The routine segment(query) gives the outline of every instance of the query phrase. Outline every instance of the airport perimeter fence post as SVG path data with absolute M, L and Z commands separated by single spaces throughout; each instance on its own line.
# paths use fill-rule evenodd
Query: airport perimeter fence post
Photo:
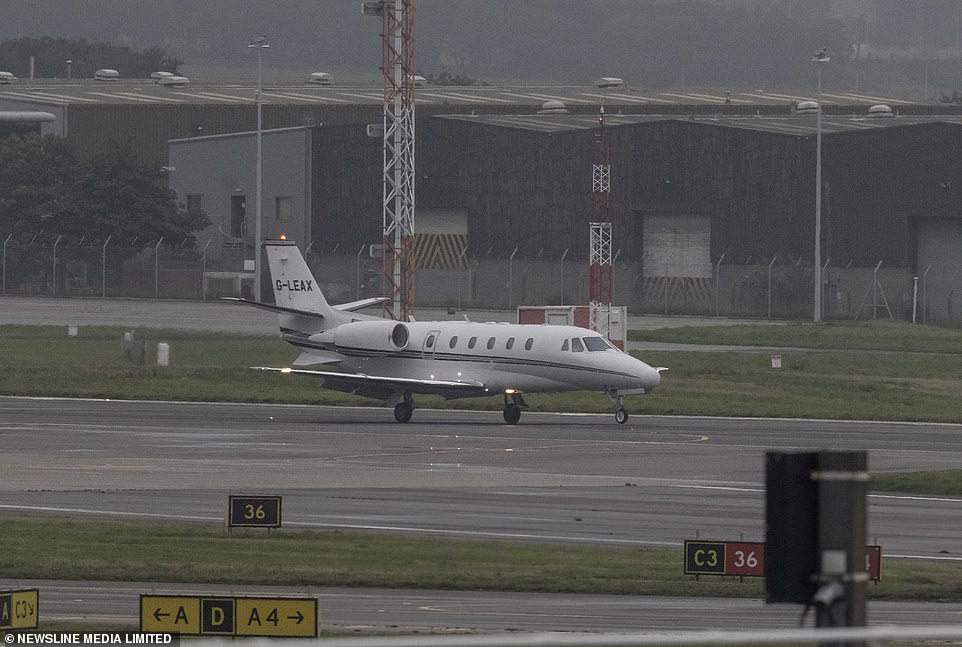
M 462 280 L 464 266 L 466 262 L 466 255 L 468 248 L 466 245 L 458 257 L 458 300 L 457 304 L 458 310 L 462 309 Z
M 159 249 L 165 237 L 161 236 L 157 243 L 155 247 L 155 264 L 154 287 L 154 298 L 157 299 L 159 292 Z
M 106 296 L 106 253 L 107 247 L 113 235 L 108 235 L 102 247 L 102 297 L 105 298 Z
M 362 244 L 359 249 L 357 254 L 356 261 L 356 295 L 355 299 L 360 301 L 360 267 L 361 263 L 360 259 L 366 245 Z
M 772 257 L 772 259 L 768 265 L 768 269 L 767 273 L 768 283 L 767 306 L 767 316 L 768 320 L 771 320 L 772 302 L 772 286 L 773 266 L 777 259 L 777 255 Z
M 9 234 L 5 240 L 3 244 L 2 273 L 2 294 L 5 295 L 6 293 L 6 268 L 7 250 L 7 246 L 13 234 Z
M 56 297 L 57 273 L 57 248 L 63 236 L 59 234 L 53 246 L 53 266 L 52 270 L 53 274 L 52 281 L 52 295 Z
M 922 324 L 925 325 L 927 320 L 927 312 L 928 308 L 927 295 L 927 276 L 933 265 L 929 264 L 923 274 L 922 307 Z
M 515 247 L 509 258 L 508 269 L 508 274 L 507 309 L 510 310 L 512 306 L 513 298 L 513 261 L 519 247 Z
M 563 253 L 560 261 L 561 265 L 560 272 L 560 286 L 561 288 L 560 305 L 565 305 L 565 278 L 564 271 L 565 259 L 569 251 L 569 248 L 566 248 Z
M 719 306 L 720 284 L 720 267 L 727 253 L 727 251 L 721 255 L 715 267 L 714 313 L 717 318 L 719 315 Z
M 208 249 L 212 241 L 208 239 L 203 249 L 202 256 L 201 284 L 202 300 L 206 300 L 206 290 L 204 289 L 206 273 L 207 261 L 207 255 Z
M 670 284 L 669 270 L 670 256 L 665 262 L 665 295 L 664 310 L 665 316 L 669 316 L 669 282 Z
M 822 299 L 821 298 L 822 308 L 822 317 L 823 323 L 828 317 L 828 312 L 829 310 L 827 296 L 825 289 L 825 287 L 828 282 L 827 278 L 828 276 L 828 269 L 831 261 L 831 257 L 828 257 L 822 267 L 821 278 L 822 283 L 819 287 L 821 291 Z

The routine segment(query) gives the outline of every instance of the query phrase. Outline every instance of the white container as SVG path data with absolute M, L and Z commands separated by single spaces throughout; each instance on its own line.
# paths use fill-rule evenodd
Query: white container
M 170 348 L 168 343 L 160 342 L 157 349 L 157 364 L 164 367 L 169 366 L 170 356 Z

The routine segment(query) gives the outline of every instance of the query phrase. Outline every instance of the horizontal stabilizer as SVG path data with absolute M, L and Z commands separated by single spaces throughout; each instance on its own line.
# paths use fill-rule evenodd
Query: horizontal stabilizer
M 263 303 L 236 297 L 221 297 L 221 300 L 237 302 L 260 309 L 273 312 L 290 314 L 323 319 L 325 315 L 320 313 L 279 306 L 272 304 Z
M 343 304 L 333 306 L 334 309 L 346 312 L 353 312 L 368 307 L 382 304 L 390 300 L 388 297 L 373 297 Z

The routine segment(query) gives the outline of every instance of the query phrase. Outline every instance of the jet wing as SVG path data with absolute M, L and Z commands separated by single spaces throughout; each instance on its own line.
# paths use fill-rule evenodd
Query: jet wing
M 293 362 L 293 366 L 305 366 L 321 364 L 330 364 L 342 361 L 341 357 L 334 353 L 318 351 L 302 352 Z
M 306 375 L 320 378 L 324 387 L 338 391 L 355 394 L 387 401 L 400 391 L 408 391 L 412 393 L 438 395 L 447 399 L 485 395 L 487 391 L 483 383 L 380 376 L 357 373 L 290 368 L 250 367 L 257 370 Z

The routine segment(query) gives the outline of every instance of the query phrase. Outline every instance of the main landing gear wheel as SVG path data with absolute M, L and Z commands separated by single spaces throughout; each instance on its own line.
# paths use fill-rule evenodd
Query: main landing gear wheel
M 410 421 L 412 417 L 414 408 L 412 404 L 408 402 L 401 402 L 394 407 L 394 415 L 397 422 L 402 423 L 406 423 Z
M 619 408 L 615 413 L 615 418 L 617 423 L 621 424 L 625 424 L 628 420 L 629 416 L 627 412 L 624 408 Z
M 415 406 L 412 394 L 409 392 L 403 392 L 403 398 L 394 408 L 394 415 L 397 422 L 402 423 L 406 423 L 411 420 Z
M 516 424 L 520 420 L 522 407 L 528 407 L 521 393 L 510 391 L 506 391 L 504 397 L 504 405 L 503 414 L 505 422 L 510 425 Z M 509 394 L 511 397 L 509 403 Z

